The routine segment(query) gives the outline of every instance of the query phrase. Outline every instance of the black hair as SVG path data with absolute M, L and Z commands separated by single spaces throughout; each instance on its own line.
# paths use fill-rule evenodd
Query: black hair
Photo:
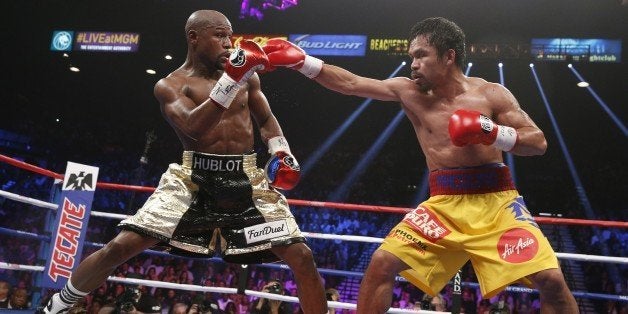
M 448 49 L 453 49 L 456 55 L 455 60 L 456 65 L 461 69 L 463 68 L 466 61 L 465 42 L 465 35 L 462 29 L 453 22 L 442 17 L 432 17 L 423 20 L 415 24 L 412 28 L 410 32 L 409 42 L 411 42 L 420 36 L 425 36 L 429 44 L 436 48 L 438 55 L 439 60 Z

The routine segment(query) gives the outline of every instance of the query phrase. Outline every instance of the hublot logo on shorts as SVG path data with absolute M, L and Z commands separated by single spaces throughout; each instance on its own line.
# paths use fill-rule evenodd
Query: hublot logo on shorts
M 285 220 L 279 220 L 281 221 L 276 221 L 265 223 L 244 228 L 244 232 L 247 244 L 258 242 L 274 238 L 281 236 L 285 236 L 289 234 L 287 225 Z
M 194 156 L 193 161 L 192 169 L 196 170 L 215 171 L 242 171 L 242 160 L 226 160 L 205 158 L 197 156 Z

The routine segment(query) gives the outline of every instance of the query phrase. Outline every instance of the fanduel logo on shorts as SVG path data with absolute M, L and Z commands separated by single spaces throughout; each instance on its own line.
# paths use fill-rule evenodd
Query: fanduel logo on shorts
M 247 244 L 254 243 L 274 238 L 281 236 L 287 236 L 289 233 L 287 224 L 285 220 L 280 220 L 252 226 L 244 228 L 244 232 Z
M 309 55 L 328 56 L 364 56 L 366 49 L 366 36 L 362 35 L 321 35 L 299 34 L 290 34 L 289 40 L 305 50 Z

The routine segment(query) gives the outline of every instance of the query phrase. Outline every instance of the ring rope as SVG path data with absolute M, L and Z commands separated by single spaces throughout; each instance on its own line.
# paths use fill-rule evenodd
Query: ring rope
M 620 257 L 604 256 L 570 253 L 566 253 L 554 252 L 558 258 L 571 260 L 601 262 L 612 263 L 628 264 L 628 257 Z M 319 239 L 349 241 L 371 243 L 382 243 L 384 239 L 380 238 L 363 236 L 326 234 L 306 232 L 301 232 L 307 237 Z M 128 215 L 92 211 L 91 214 L 95 216 L 117 219 L 124 219 L 128 217 Z M 6 193 L 12 194 L 14 200 L 20 201 L 28 204 L 32 199 L 24 197 L 8 192 L 0 190 L 0 196 Z M 39 203 L 46 204 L 48 208 L 54 204 L 36 200 Z M 0 231 L 5 233 L 9 231 L 5 228 L 0 227 Z M 26 232 L 18 231 L 21 236 L 27 234 Z M 39 205 L 34 203 L 29 203 L 33 205 Z
M 336 209 L 405 214 L 414 209 L 398 207 L 365 205 L 341 203 L 287 199 L 290 205 L 334 208 Z M 539 223 L 565 225 L 580 225 L 628 228 L 628 222 L 574 219 L 547 217 L 533 217 Z M 558 258 L 586 261 L 609 262 L 615 263 L 628 264 L 628 258 L 566 253 L 555 253 Z M 326 234 L 303 232 L 305 236 L 312 238 L 373 243 L 380 243 L 384 240 L 379 238 L 360 236 Z M 63 175 L 0 154 L 0 160 L 17 167 L 51 177 L 57 180 L 63 179 Z M 50 209 L 57 209 L 59 205 L 0 190 L 0 196 L 20 202 Z M 208 289 L 218 289 L 237 290 L 233 288 L 210 287 L 176 284 L 137 279 L 110 277 L 109 281 L 131 281 L 136 280 L 149 282 L 156 287 L 162 284 L 174 285 L 174 288 L 183 290 Z M 116 184 L 114 183 L 98 182 L 96 186 L 104 189 L 127 190 L 143 192 L 151 192 L 156 189 L 152 187 Z M 595 298 L 622 301 L 628 300 L 628 296 L 622 295 L 612 295 L 584 292 L 573 292 L 575 297 Z M 249 290 L 244 294 L 291 302 L 298 302 L 298 298 L 265 293 Z M 20 265 L 0 262 L 0 268 L 17 270 L 44 271 L 44 266 Z M 49 240 L 51 237 L 0 227 L 0 233 L 7 233 L 20 236 L 37 238 L 41 240 Z M 331 273 L 339 275 L 361 277 L 364 273 L 337 270 L 319 269 L 320 273 Z M 92 216 L 119 219 L 126 219 L 128 215 L 92 211 Z M 356 304 L 330 301 L 330 306 L 338 308 L 355 309 Z M 514 286 L 507 286 L 506 291 L 523 292 L 537 292 L 537 290 Z M 418 311 L 391 308 L 390 313 L 434 313 L 430 311 Z M 272 266 L 284 269 L 289 269 L 287 265 L 279 264 L 260 264 L 260 266 Z M 146 253 L 154 253 L 168 255 L 170 253 L 147 250 Z M 104 244 L 86 242 L 86 244 L 94 246 L 104 246 Z M 479 283 L 463 283 L 468 286 L 479 286 Z M 209 292 L 234 293 L 214 290 Z M 185 289 L 181 286 L 189 286 L 194 288 Z M 222 260 L 215 257 L 208 260 Z
M 228 293 L 237 293 L 237 289 L 233 288 L 216 287 L 212 287 L 193 285 L 179 284 L 141 279 L 116 277 L 111 276 L 106 280 L 110 281 L 134 284 L 142 284 L 147 286 L 163 288 L 172 288 L 180 290 Z M 587 292 L 577 291 L 572 291 L 573 297 L 582 298 L 600 299 L 607 300 L 624 301 L 628 300 L 628 295 L 613 295 Z M 45 271 L 43 266 L 22 265 L 0 262 L 0 269 L 5 269 L 27 271 Z M 297 297 L 281 296 L 274 294 L 268 294 L 251 290 L 244 290 L 251 293 L 245 293 L 246 295 L 259 296 L 267 298 L 291 302 L 298 302 Z M 505 291 L 514 292 L 538 293 L 538 290 L 524 287 L 514 286 L 506 286 Z M 355 309 L 355 304 L 336 302 L 335 303 L 329 302 L 330 306 L 339 308 L 343 304 L 353 306 L 352 308 L 346 307 L 349 309 Z M 480 284 L 471 282 L 462 282 L 462 286 L 478 288 Z M 259 266 L 269 266 L 267 265 L 282 266 L 276 268 L 288 269 L 287 265 L 279 264 L 263 264 Z M 400 312 L 398 313 L 418 313 L 417 312 Z M 397 277 L 398 280 L 403 278 Z M 428 311 L 427 313 L 434 313 Z

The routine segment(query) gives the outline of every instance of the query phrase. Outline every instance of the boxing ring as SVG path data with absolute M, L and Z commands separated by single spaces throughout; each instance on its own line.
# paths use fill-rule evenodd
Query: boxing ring
M 241 286 L 237 288 L 213 287 L 139 279 L 115 277 L 111 276 L 108 281 L 162 288 L 181 290 L 227 294 L 243 294 L 249 296 L 266 298 L 298 303 L 298 298 L 245 289 Z M 405 214 L 414 208 L 408 208 L 313 201 L 294 199 L 287 199 L 292 207 L 301 206 L 382 213 Z M 628 229 L 628 222 L 595 220 L 571 219 L 552 217 L 533 217 L 538 224 L 619 228 Z M 55 179 L 53 186 L 63 179 L 64 175 L 26 163 L 16 159 L 0 154 L 0 162 L 34 173 L 38 175 Z M 603 256 L 556 252 L 556 256 L 562 260 L 568 260 L 605 263 L 628 264 L 628 258 L 624 257 Z M 302 233 L 308 238 L 338 241 L 347 241 L 376 244 L 380 243 L 384 240 L 377 237 L 315 233 L 303 231 Z M 5 191 L 0 189 L 0 197 L 48 210 L 56 210 L 59 206 L 56 204 Z M 150 187 L 118 184 L 114 183 L 98 182 L 95 188 L 102 189 L 150 193 L 156 188 Z M 628 296 L 588 292 L 584 291 L 572 291 L 575 298 L 620 301 L 624 302 L 628 301 Z M 0 225 L 0 234 L 43 241 L 50 241 L 50 236 L 23 231 L 10 229 Z M 14 264 L 0 261 L 0 269 L 21 271 L 40 272 L 44 271 L 45 266 Z M 319 268 L 320 275 L 327 275 L 362 278 L 363 273 L 352 271 L 333 269 Z M 90 216 L 120 220 L 125 219 L 127 215 L 103 212 L 92 210 Z M 329 306 L 338 309 L 355 310 L 356 305 L 352 303 L 329 301 Z M 391 308 L 388 313 L 436 313 L 432 311 Z M 516 292 L 539 293 L 536 290 L 518 286 L 508 286 L 505 291 Z M 276 263 L 257 264 L 259 267 L 289 270 L 287 265 Z M 479 284 L 471 282 L 460 282 L 460 286 L 478 288 Z M 85 241 L 85 245 L 89 247 L 101 247 L 105 244 Z M 167 253 L 158 251 L 148 250 L 143 253 L 172 256 Z M 39 303 L 39 298 L 33 297 L 32 303 L 35 308 Z M 203 260 L 222 262 L 220 258 L 203 258 Z M 400 281 L 406 281 L 402 277 L 396 277 Z M 242 269 L 247 268 L 243 264 Z

